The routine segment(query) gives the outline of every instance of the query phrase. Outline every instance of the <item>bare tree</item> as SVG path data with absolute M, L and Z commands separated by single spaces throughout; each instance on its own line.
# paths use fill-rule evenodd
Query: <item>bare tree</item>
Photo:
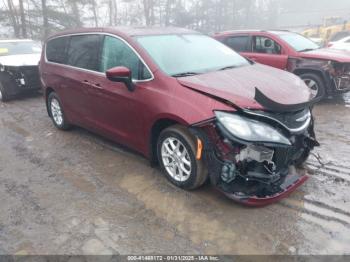
M 143 0 L 144 13 L 145 21 L 147 26 L 155 24 L 154 23 L 154 1 L 152 0 Z
M 172 5 L 174 4 L 174 0 L 166 0 L 165 5 L 165 23 L 163 23 L 167 26 L 169 26 L 170 22 L 171 13 L 172 9 Z
M 91 0 L 91 8 L 93 13 L 93 17 L 95 22 L 95 26 L 98 27 L 99 25 L 98 20 L 98 16 L 97 5 L 96 0 Z
M 23 38 L 27 38 L 27 36 L 26 21 L 25 14 L 23 0 L 19 0 L 19 6 L 21 21 L 21 26 L 22 36 Z
M 118 5 L 117 0 L 110 0 L 108 1 L 109 21 L 109 25 L 112 26 L 117 25 L 118 13 Z
M 18 38 L 20 37 L 20 32 L 19 25 L 15 8 L 12 0 L 7 0 L 8 7 L 11 24 L 13 28 L 15 37 Z
M 48 37 L 49 33 L 49 24 L 48 15 L 48 11 L 46 3 L 46 0 L 41 0 L 42 8 L 43 25 L 43 37 L 46 38 Z
M 76 26 L 78 27 L 82 27 L 83 24 L 82 23 L 80 17 L 80 13 L 78 5 L 79 0 L 67 0 L 67 1 L 69 4 L 72 10 L 72 15 L 76 22 Z

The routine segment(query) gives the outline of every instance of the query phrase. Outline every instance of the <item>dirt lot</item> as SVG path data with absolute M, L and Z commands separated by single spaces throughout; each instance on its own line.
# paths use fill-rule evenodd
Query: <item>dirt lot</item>
M 322 147 L 315 151 L 322 157 L 323 166 L 312 156 L 308 163 L 309 181 L 289 198 L 270 206 L 258 209 L 242 207 L 225 198 L 208 186 L 194 192 L 185 192 L 170 185 L 157 169 L 152 169 L 146 159 L 86 131 L 78 128 L 68 132 L 62 132 L 55 129 L 47 115 L 41 97 L 31 97 L 0 105 L 0 254 L 141 254 L 150 253 L 173 254 L 195 254 L 199 253 L 222 254 L 350 254 L 350 157 L 350 95 L 324 102 L 315 108 L 317 134 Z

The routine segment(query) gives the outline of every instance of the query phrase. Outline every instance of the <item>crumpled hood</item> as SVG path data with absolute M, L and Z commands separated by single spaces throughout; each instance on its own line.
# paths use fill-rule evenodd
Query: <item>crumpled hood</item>
M 287 105 L 304 103 L 310 101 L 312 95 L 309 89 L 300 78 L 290 73 L 277 69 L 259 64 L 255 64 L 250 66 L 246 66 L 229 70 L 219 71 L 193 76 L 178 78 L 178 81 L 184 86 L 215 97 L 229 101 L 239 107 L 249 109 L 263 109 L 255 100 L 255 88 L 257 88 L 270 99 L 278 103 Z
M 316 59 L 322 59 L 335 61 L 343 63 L 350 63 L 350 52 L 345 50 L 332 49 L 328 48 L 321 48 L 323 49 L 318 49 L 311 51 L 305 52 L 301 52 L 300 54 L 303 58 Z
M 41 54 L 25 54 L 23 55 L 16 55 L 4 56 L 0 56 L 0 64 L 4 65 L 5 66 L 36 66 L 38 65 L 40 60 Z

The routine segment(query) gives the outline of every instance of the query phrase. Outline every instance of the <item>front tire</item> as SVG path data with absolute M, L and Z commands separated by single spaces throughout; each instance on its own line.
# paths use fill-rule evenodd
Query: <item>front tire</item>
M 67 119 L 63 110 L 61 101 L 57 94 L 53 92 L 49 94 L 47 104 L 48 102 L 48 107 L 50 115 L 51 118 L 56 128 L 60 129 L 61 130 L 67 130 L 71 128 L 71 126 L 67 120 Z
M 4 102 L 9 101 L 10 97 L 8 95 L 6 90 L 1 82 L 0 83 L 0 101 Z
M 321 95 L 324 97 L 326 93 L 326 90 L 324 82 L 321 77 L 316 74 L 312 73 L 304 73 L 306 74 L 301 74 L 300 77 L 310 89 L 314 97 L 317 95 Z
M 178 125 L 176 125 L 163 130 L 158 138 L 157 149 L 158 159 L 164 173 L 169 181 L 178 187 L 188 190 L 192 190 L 200 187 L 205 183 L 208 177 L 208 173 L 203 160 L 196 159 L 197 139 L 190 133 L 186 127 Z

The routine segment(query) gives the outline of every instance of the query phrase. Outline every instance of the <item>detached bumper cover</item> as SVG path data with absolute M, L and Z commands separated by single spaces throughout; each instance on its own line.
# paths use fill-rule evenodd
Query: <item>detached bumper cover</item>
M 228 193 L 218 188 L 217 189 L 228 197 L 236 202 L 240 203 L 244 205 L 255 207 L 264 206 L 274 203 L 288 196 L 304 183 L 309 177 L 305 175 L 303 176 L 299 176 L 295 174 L 291 174 L 286 177 L 284 183 L 280 186 L 282 191 L 273 195 L 264 197 L 249 196 L 245 196 L 240 194 L 232 193 Z

